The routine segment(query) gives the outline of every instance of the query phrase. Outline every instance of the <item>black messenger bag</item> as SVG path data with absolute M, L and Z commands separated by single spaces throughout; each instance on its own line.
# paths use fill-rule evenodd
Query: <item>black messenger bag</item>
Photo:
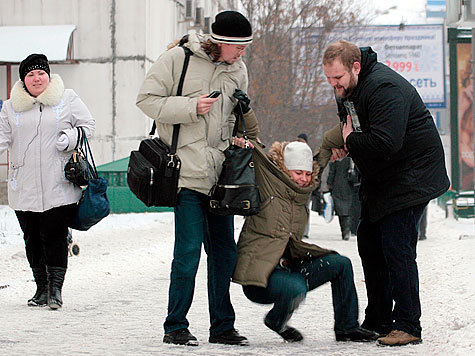
M 170 153 L 170 148 L 162 141 L 158 138 L 142 140 L 137 151 L 132 151 L 130 158 L 128 170 L 127 180 L 130 190 L 147 206 L 158 206 L 171 207 L 176 206 L 177 200 L 178 182 L 181 162 L 178 156 Z
M 170 147 L 159 138 L 149 138 L 141 141 L 138 151 L 132 151 L 130 157 L 128 168 L 127 182 L 130 189 L 146 206 L 171 207 L 177 206 L 179 173 L 180 172 L 181 162 L 176 153 L 180 124 L 174 124 L 173 131 L 172 143 Z M 184 80 L 190 57 L 194 53 L 187 48 L 183 47 L 185 51 L 185 59 L 176 95 L 181 96 Z M 156 127 L 155 121 L 150 132 L 150 137 L 154 135 Z

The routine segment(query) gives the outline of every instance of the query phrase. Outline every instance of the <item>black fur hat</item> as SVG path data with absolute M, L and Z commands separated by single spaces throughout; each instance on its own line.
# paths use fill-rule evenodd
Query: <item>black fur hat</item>
M 31 54 L 20 63 L 19 69 L 19 73 L 20 79 L 24 82 L 25 75 L 30 71 L 39 69 L 44 70 L 50 77 L 50 70 L 49 63 L 47 57 L 43 54 Z
M 224 11 L 217 14 L 214 22 L 211 26 L 211 42 L 218 43 L 237 44 L 241 45 L 250 44 L 252 41 L 252 28 L 247 18 L 237 11 Z

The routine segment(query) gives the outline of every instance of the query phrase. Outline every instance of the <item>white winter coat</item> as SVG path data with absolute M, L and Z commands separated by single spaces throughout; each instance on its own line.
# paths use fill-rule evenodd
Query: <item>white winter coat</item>
M 0 115 L 0 154 L 9 149 L 8 199 L 10 207 L 15 210 L 41 212 L 60 206 L 71 204 L 77 202 L 81 196 L 81 189 L 75 186 L 64 177 L 64 167 L 77 143 L 77 127 L 83 127 L 87 137 L 92 136 L 95 130 L 95 122 L 86 106 L 72 89 L 64 89 L 63 82 L 59 75 L 52 74 L 50 83 L 43 93 L 36 98 L 29 95 L 21 81 L 16 82 L 12 89 L 10 99 L 4 102 Z M 69 144 L 65 151 L 60 152 L 56 147 L 57 139 L 63 132 L 69 137 Z

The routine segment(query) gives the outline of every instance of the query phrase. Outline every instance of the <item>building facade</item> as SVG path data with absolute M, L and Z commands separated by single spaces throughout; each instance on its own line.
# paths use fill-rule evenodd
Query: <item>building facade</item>
M 71 48 L 71 61 L 51 64 L 51 72 L 62 76 L 66 88 L 73 88 L 89 108 L 96 121 L 96 133 L 91 143 L 97 165 L 126 157 L 148 133 L 152 123 L 135 105 L 136 95 L 148 69 L 172 41 L 182 36 L 191 30 L 207 33 L 217 12 L 235 7 L 235 0 L 54 0 L 1 0 L 0 5 L 0 26 L 24 26 L 69 25 L 75 26 L 70 44 Z M 8 97 L 7 82 L 11 76 L 11 86 L 18 80 L 18 63 L 11 63 L 9 74 L 6 65 L 2 60 L 0 51 L 0 99 L 5 101 Z M 5 188 L 7 173 L 7 153 L 0 155 L 0 182 Z M 6 204 L 6 190 L 0 190 L 0 204 Z

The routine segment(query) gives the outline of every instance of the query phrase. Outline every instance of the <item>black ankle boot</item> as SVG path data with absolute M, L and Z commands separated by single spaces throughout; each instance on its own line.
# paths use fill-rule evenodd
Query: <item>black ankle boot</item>
M 62 299 L 61 292 L 63 284 L 66 271 L 66 268 L 58 267 L 46 266 L 47 275 L 48 283 L 48 306 L 52 309 L 57 309 L 62 307 Z
M 43 266 L 41 267 L 36 267 L 32 268 L 33 273 L 37 288 L 36 292 L 32 298 L 27 301 L 28 306 L 43 306 L 47 304 L 47 284 L 48 286 L 46 268 L 47 267 Z

